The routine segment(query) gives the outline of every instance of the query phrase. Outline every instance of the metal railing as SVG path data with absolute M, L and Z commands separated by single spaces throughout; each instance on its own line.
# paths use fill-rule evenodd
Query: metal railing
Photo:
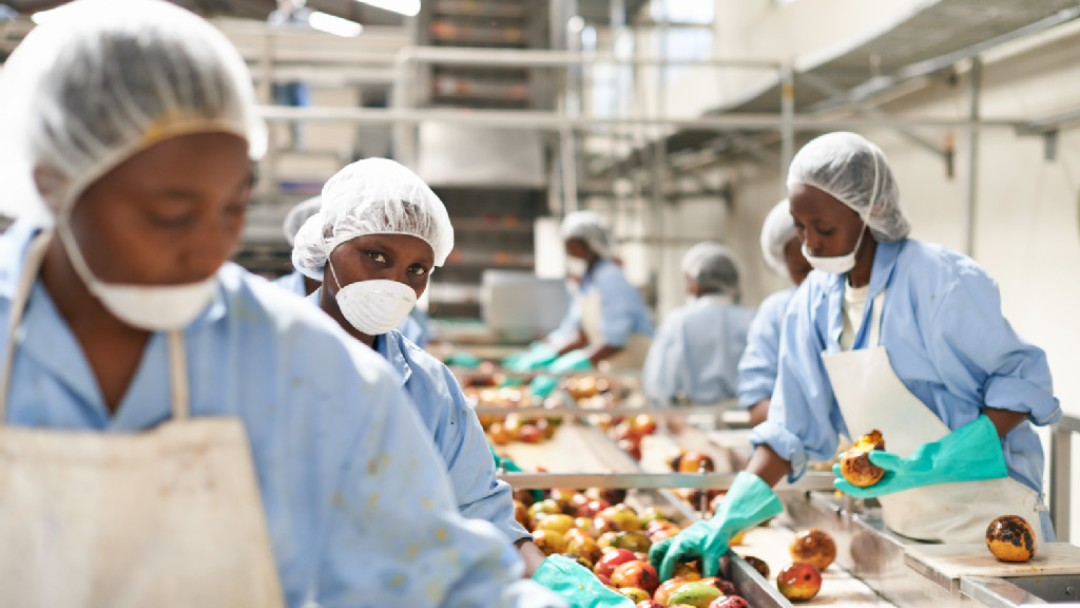
M 1072 456 L 1072 441 L 1074 435 L 1080 434 L 1080 417 L 1065 416 L 1051 428 L 1050 443 L 1050 493 L 1051 499 L 1050 514 L 1058 539 L 1069 542 L 1071 529 L 1071 501 L 1073 465 L 1076 464 Z

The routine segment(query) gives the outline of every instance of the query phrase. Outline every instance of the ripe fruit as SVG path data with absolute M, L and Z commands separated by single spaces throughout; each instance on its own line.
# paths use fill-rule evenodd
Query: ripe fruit
M 1007 562 L 1027 562 L 1036 555 L 1037 542 L 1034 530 L 1030 523 L 1017 515 L 1006 515 L 994 519 L 989 525 L 985 534 L 985 542 L 991 553 L 999 560 Z
M 646 600 L 638 603 L 635 608 L 666 608 L 665 605 L 660 603 L 653 600 Z
M 639 603 L 644 601 L 648 601 L 651 597 L 649 593 L 642 589 L 634 587 L 619 588 L 620 593 L 635 603 Z
M 581 514 L 583 517 L 596 517 L 601 512 L 611 506 L 608 502 L 603 500 L 591 499 L 586 504 Z
M 513 500 L 514 506 L 514 510 L 515 518 L 523 527 L 527 527 L 529 519 L 526 506 L 519 500 Z
M 544 438 L 544 434 L 542 430 L 535 425 L 531 424 L 523 424 L 518 433 L 518 440 L 525 443 L 540 443 Z
M 617 441 L 617 446 L 635 460 L 639 462 L 642 458 L 642 453 L 640 443 L 640 441 L 634 438 L 625 438 Z
M 770 570 L 768 565 L 765 561 L 753 556 L 746 555 L 742 557 L 746 562 L 756 569 L 766 580 L 769 576 Z
M 696 473 L 701 471 L 710 472 L 715 471 L 715 464 L 710 456 L 695 451 L 688 451 L 678 460 L 678 472 L 687 473 Z
M 619 532 L 615 533 L 611 541 L 611 546 L 630 550 L 634 552 L 647 552 L 650 548 L 652 543 L 649 539 L 643 532 L 634 531 L 632 532 Z
M 635 560 L 621 564 L 615 568 L 611 576 L 612 583 L 618 587 L 633 587 L 645 590 L 650 594 L 657 589 L 660 583 L 656 570 L 647 562 Z
M 700 580 L 700 582 L 713 586 L 720 590 L 723 595 L 731 595 L 737 592 L 734 584 L 729 581 L 716 577 L 708 577 Z
M 809 563 L 797 562 L 782 570 L 777 576 L 777 585 L 780 592 L 788 599 L 794 601 L 808 600 L 814 597 L 820 589 L 822 580 L 819 570 Z
M 602 555 L 601 549 L 594 540 L 584 535 L 568 533 L 565 551 L 569 553 L 573 553 L 587 559 L 594 564 L 599 560 Z
M 593 570 L 597 574 L 610 578 L 617 567 L 625 563 L 635 561 L 636 558 L 633 552 L 623 549 L 613 549 L 603 554 Z
M 558 502 L 552 499 L 546 499 L 539 502 L 535 503 L 528 507 L 527 514 L 532 525 L 536 526 L 539 520 L 539 516 L 542 514 L 548 515 L 561 513 L 561 507 Z
M 819 570 L 825 570 L 836 558 L 836 546 L 830 535 L 825 532 L 815 528 L 811 528 L 796 535 L 788 548 L 793 561 L 809 563 Z
M 549 530 L 565 534 L 574 527 L 574 521 L 572 517 L 561 513 L 555 514 L 544 514 L 542 513 L 537 515 L 536 530 Z
M 510 443 L 512 439 L 502 423 L 494 422 L 488 428 L 488 437 L 494 445 L 505 445 Z
M 656 507 L 649 507 L 641 512 L 640 517 L 642 524 L 647 528 L 655 522 L 660 521 L 668 521 L 667 517 L 662 514 Z
M 862 437 L 849 449 L 840 455 L 840 468 L 842 477 L 851 484 L 858 487 L 869 487 L 881 480 L 885 471 L 871 462 L 869 458 L 869 453 L 874 450 L 885 450 L 885 444 L 880 432 L 876 429 Z
M 652 417 L 645 414 L 639 414 L 630 420 L 631 431 L 639 437 L 643 437 L 655 433 L 657 429 L 657 423 Z
M 621 503 L 603 510 L 598 514 L 597 519 L 601 520 L 605 525 L 605 529 L 610 529 L 618 531 L 638 531 L 642 530 L 641 522 L 635 511 L 627 505 Z
M 707 608 L 710 603 L 722 595 L 721 591 L 717 587 L 701 582 L 688 582 L 675 590 L 671 595 L 669 599 L 669 605 L 683 604 L 697 608 Z
M 544 554 L 549 556 L 553 554 L 565 552 L 566 542 L 565 536 L 559 532 L 550 530 L 540 529 L 533 533 L 533 541 Z
M 671 522 L 665 521 L 655 521 L 646 528 L 646 533 L 650 541 L 653 543 L 676 536 L 680 531 L 679 526 Z
M 561 555 L 576 562 L 580 565 L 591 571 L 592 571 L 596 563 L 584 556 L 569 551 Z
M 686 582 L 700 581 L 703 577 L 697 567 L 697 562 L 683 562 L 676 565 L 673 575 L 673 579 L 680 579 Z
M 749 608 L 749 603 L 742 597 L 738 595 L 727 595 L 713 601 L 707 608 Z
M 689 581 L 678 578 L 672 578 L 659 586 L 654 593 L 653 598 L 654 601 L 664 606 L 668 606 L 670 597 L 674 592 Z

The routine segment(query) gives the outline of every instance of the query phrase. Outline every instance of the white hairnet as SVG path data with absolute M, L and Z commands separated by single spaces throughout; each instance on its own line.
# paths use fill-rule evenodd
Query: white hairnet
M 15 214 L 43 211 L 45 219 L 67 210 L 86 187 L 131 156 L 163 140 L 180 135 L 205 132 L 231 132 L 247 139 L 252 159 L 260 156 L 266 144 L 265 126 L 258 117 L 250 76 L 242 58 L 221 32 L 192 13 L 161 0 L 77 0 L 50 12 L 48 20 L 29 34 L 6 62 L 0 84 L 0 170 L 4 171 L 5 199 Z M 33 170 L 41 165 L 55 171 L 48 201 L 42 201 L 33 182 Z
M 726 247 L 713 242 L 701 242 L 690 248 L 682 258 L 681 267 L 684 274 L 689 278 L 697 282 L 699 286 L 704 292 L 736 295 L 738 293 L 739 275 L 738 269 L 733 253 Z
M 760 240 L 763 257 L 770 267 L 785 278 L 789 276 L 784 257 L 784 247 L 792 238 L 797 236 L 794 221 L 791 215 L 789 201 L 785 199 L 776 204 L 768 214 L 763 224 Z
M 318 212 L 321 206 L 321 196 L 314 196 L 303 201 L 292 207 L 286 215 L 283 224 L 283 231 L 289 244 L 293 246 L 297 234 L 303 225 L 307 220 Z
M 601 216 L 592 210 L 582 210 L 568 214 L 561 223 L 560 232 L 563 239 L 568 240 L 572 238 L 580 239 L 598 256 L 602 258 L 610 258 L 613 254 L 612 245 L 609 232 Z
M 432 246 L 435 265 L 442 267 L 453 248 L 454 242 L 453 228 L 444 205 L 434 192 L 414 173 L 396 161 L 380 158 L 370 158 L 350 164 L 333 176 L 324 186 L 321 197 L 322 204 L 318 212 L 306 221 L 296 236 L 292 256 L 293 266 L 306 276 L 321 281 L 326 262 L 330 254 L 338 245 L 358 237 L 373 234 L 399 234 L 417 237 Z
M 795 155 L 790 166 L 787 181 L 788 190 L 798 183 L 815 187 L 829 194 L 849 207 L 865 219 L 872 234 L 879 242 L 894 242 L 906 237 L 910 231 L 910 225 L 901 208 L 898 188 L 883 152 L 876 146 L 861 136 L 851 132 L 834 132 L 816 138 L 807 144 Z

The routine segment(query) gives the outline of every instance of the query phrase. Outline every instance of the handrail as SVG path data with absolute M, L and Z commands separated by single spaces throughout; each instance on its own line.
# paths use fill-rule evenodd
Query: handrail
M 738 473 L 635 473 L 504 473 L 497 476 L 516 489 L 589 488 L 614 489 L 669 489 L 680 488 L 728 490 Z M 790 490 L 801 491 L 834 490 L 835 475 L 831 473 L 810 472 L 804 475 L 794 484 L 783 479 L 776 487 L 777 491 Z

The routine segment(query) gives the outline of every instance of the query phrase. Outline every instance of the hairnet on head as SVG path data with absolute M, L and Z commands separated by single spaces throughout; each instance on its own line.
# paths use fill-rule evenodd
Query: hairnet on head
M 784 249 L 786 245 L 792 238 L 797 236 L 794 221 L 791 215 L 789 201 L 785 199 L 776 204 L 769 213 L 764 221 L 760 238 L 763 257 L 769 266 L 784 277 L 788 276 L 787 266 L 784 260 Z
M 138 152 L 164 140 L 181 135 L 208 132 L 233 133 L 247 140 L 252 159 L 262 155 L 266 140 L 265 126 L 257 115 L 254 93 L 246 64 L 223 34 L 200 17 L 162 0 L 77 0 L 50 12 L 48 20 L 32 31 L 6 62 L 0 84 L 0 170 L 5 172 L 5 188 L 15 184 L 15 214 L 37 211 L 43 201 L 46 206 L 45 217 L 68 212 L 75 199 L 93 182 Z M 49 200 L 42 201 L 34 185 L 33 173 L 36 166 L 48 169 Z
M 733 254 L 728 248 L 713 242 L 701 242 L 690 248 L 682 258 L 681 267 L 684 274 L 689 278 L 696 281 L 703 292 L 737 295 L 738 291 L 739 275 L 738 268 Z
M 369 158 L 349 165 L 337 173 L 323 186 L 320 210 L 305 222 L 296 236 L 292 256 L 293 266 L 307 277 L 322 281 L 324 268 L 331 252 L 339 245 L 358 237 L 375 234 L 397 234 L 413 236 L 432 246 L 435 266 L 442 266 L 453 249 L 454 241 L 453 228 L 444 205 L 438 197 L 416 174 L 397 162 L 381 158 Z
M 910 233 L 910 225 L 900 205 L 899 191 L 884 154 L 878 147 L 859 135 L 848 132 L 834 132 L 816 138 L 804 146 L 794 157 L 789 168 L 787 183 L 789 189 L 798 184 L 809 185 L 827 193 L 846 205 L 862 217 L 877 241 L 894 242 L 904 238 Z
M 560 229 L 560 233 L 563 239 L 567 240 L 575 238 L 584 241 L 591 251 L 601 258 L 610 258 L 613 254 L 612 245 L 609 232 L 601 216 L 592 210 L 582 210 L 570 213 L 563 219 Z
M 307 220 L 318 212 L 321 206 L 321 196 L 314 196 L 303 201 L 292 207 L 286 215 L 283 224 L 283 231 L 289 244 L 293 246 L 297 234 L 303 225 Z

